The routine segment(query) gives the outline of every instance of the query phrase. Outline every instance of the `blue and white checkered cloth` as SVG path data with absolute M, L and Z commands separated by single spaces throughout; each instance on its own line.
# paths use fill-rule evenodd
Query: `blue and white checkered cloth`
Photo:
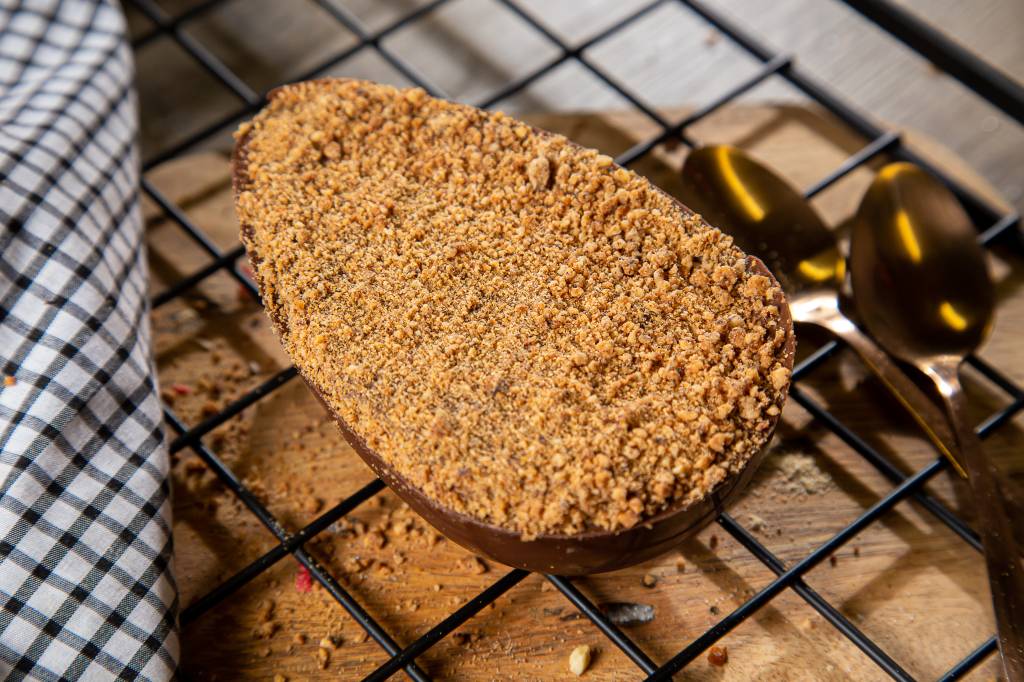
M 167 453 L 150 346 L 145 258 L 138 198 L 137 118 L 132 59 L 121 9 L 115 3 L 83 0 L 0 1 L 0 374 L 5 378 L 0 386 L 0 678 L 170 680 L 178 663 L 177 593 L 170 568 L 172 554 Z

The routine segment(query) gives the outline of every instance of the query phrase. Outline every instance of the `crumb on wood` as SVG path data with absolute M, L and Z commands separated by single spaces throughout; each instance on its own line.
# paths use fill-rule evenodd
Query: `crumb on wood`
M 758 532 L 766 531 L 769 526 L 768 522 L 763 518 L 756 514 L 751 513 L 747 515 L 748 522 L 748 526 L 751 531 Z
M 569 658 L 569 669 L 577 677 L 582 676 L 589 666 L 591 661 L 592 653 L 590 645 L 580 645 L 573 649 Z
M 712 665 L 718 667 L 724 666 L 729 661 L 728 650 L 726 646 L 713 646 L 709 648 L 708 657 L 708 662 Z
M 262 639 L 268 639 L 274 636 L 274 635 L 280 626 L 275 620 L 268 620 L 258 624 L 256 628 L 256 637 Z
M 324 648 L 317 648 L 316 655 L 317 667 L 321 670 L 327 669 L 330 663 L 331 654 L 329 649 Z
M 812 455 L 795 452 L 789 452 L 782 450 L 766 459 L 766 472 L 772 473 L 772 489 L 776 497 L 786 500 L 825 493 L 833 487 L 834 483 L 831 477 L 820 468 Z
M 656 587 L 658 580 L 656 576 L 652 574 L 648 573 L 642 577 L 642 583 L 644 587 L 651 588 Z
M 387 539 L 384 534 L 377 530 L 373 530 L 365 533 L 363 536 L 363 543 L 367 548 L 376 549 L 380 549 L 384 547 L 387 542 Z
M 675 562 L 675 567 L 677 572 L 681 574 L 685 572 L 686 568 L 686 563 L 684 559 L 678 558 Z

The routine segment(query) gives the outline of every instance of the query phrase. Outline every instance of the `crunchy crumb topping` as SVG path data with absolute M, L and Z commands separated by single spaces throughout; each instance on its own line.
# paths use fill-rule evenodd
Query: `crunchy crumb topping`
M 343 420 L 408 481 L 451 510 L 531 536 L 629 528 L 673 504 L 698 500 L 763 446 L 789 382 L 782 351 L 787 337 L 776 305 L 782 294 L 769 278 L 748 269 L 749 262 L 731 239 L 684 210 L 645 180 L 603 156 L 504 116 L 430 98 L 420 89 L 403 90 L 360 81 L 326 80 L 291 85 L 275 91 L 268 106 L 238 132 L 237 209 L 264 300 L 291 357 Z

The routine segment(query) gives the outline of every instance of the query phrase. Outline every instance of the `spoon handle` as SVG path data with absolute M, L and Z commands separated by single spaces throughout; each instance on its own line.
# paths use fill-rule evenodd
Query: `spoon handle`
M 1024 682 L 1024 546 L 1021 542 L 1024 520 L 1020 513 L 1021 500 L 1012 483 L 985 454 L 981 443 L 968 419 L 966 402 L 958 374 L 961 358 L 943 357 L 938 362 L 920 366 L 935 382 L 944 401 L 952 422 L 963 460 L 969 473 L 968 480 L 972 490 L 977 525 L 984 549 L 997 626 L 999 646 L 1007 678 L 1012 682 Z
M 947 419 L 940 408 L 920 389 L 872 339 L 865 334 L 846 316 L 837 310 L 832 314 L 815 320 L 855 351 L 871 371 L 879 378 L 889 391 L 905 408 L 941 452 L 946 457 L 961 476 L 966 476 L 966 472 L 960 460 L 958 445 Z

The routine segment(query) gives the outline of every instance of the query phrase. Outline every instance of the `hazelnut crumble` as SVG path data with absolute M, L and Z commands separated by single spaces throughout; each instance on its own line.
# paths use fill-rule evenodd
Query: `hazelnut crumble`
M 582 645 L 573 649 L 570 654 L 569 663 L 569 669 L 577 677 L 582 676 L 589 666 L 591 661 L 592 651 L 590 645 Z
M 641 178 L 603 156 L 505 116 L 431 98 L 419 89 L 401 90 L 358 80 L 320 80 L 278 88 L 257 118 L 240 126 L 235 164 L 237 210 L 263 299 L 291 358 L 336 413 L 388 464 L 425 494 L 451 510 L 531 537 L 629 528 L 673 505 L 695 502 L 762 448 L 789 383 L 779 289 L 726 237 Z

